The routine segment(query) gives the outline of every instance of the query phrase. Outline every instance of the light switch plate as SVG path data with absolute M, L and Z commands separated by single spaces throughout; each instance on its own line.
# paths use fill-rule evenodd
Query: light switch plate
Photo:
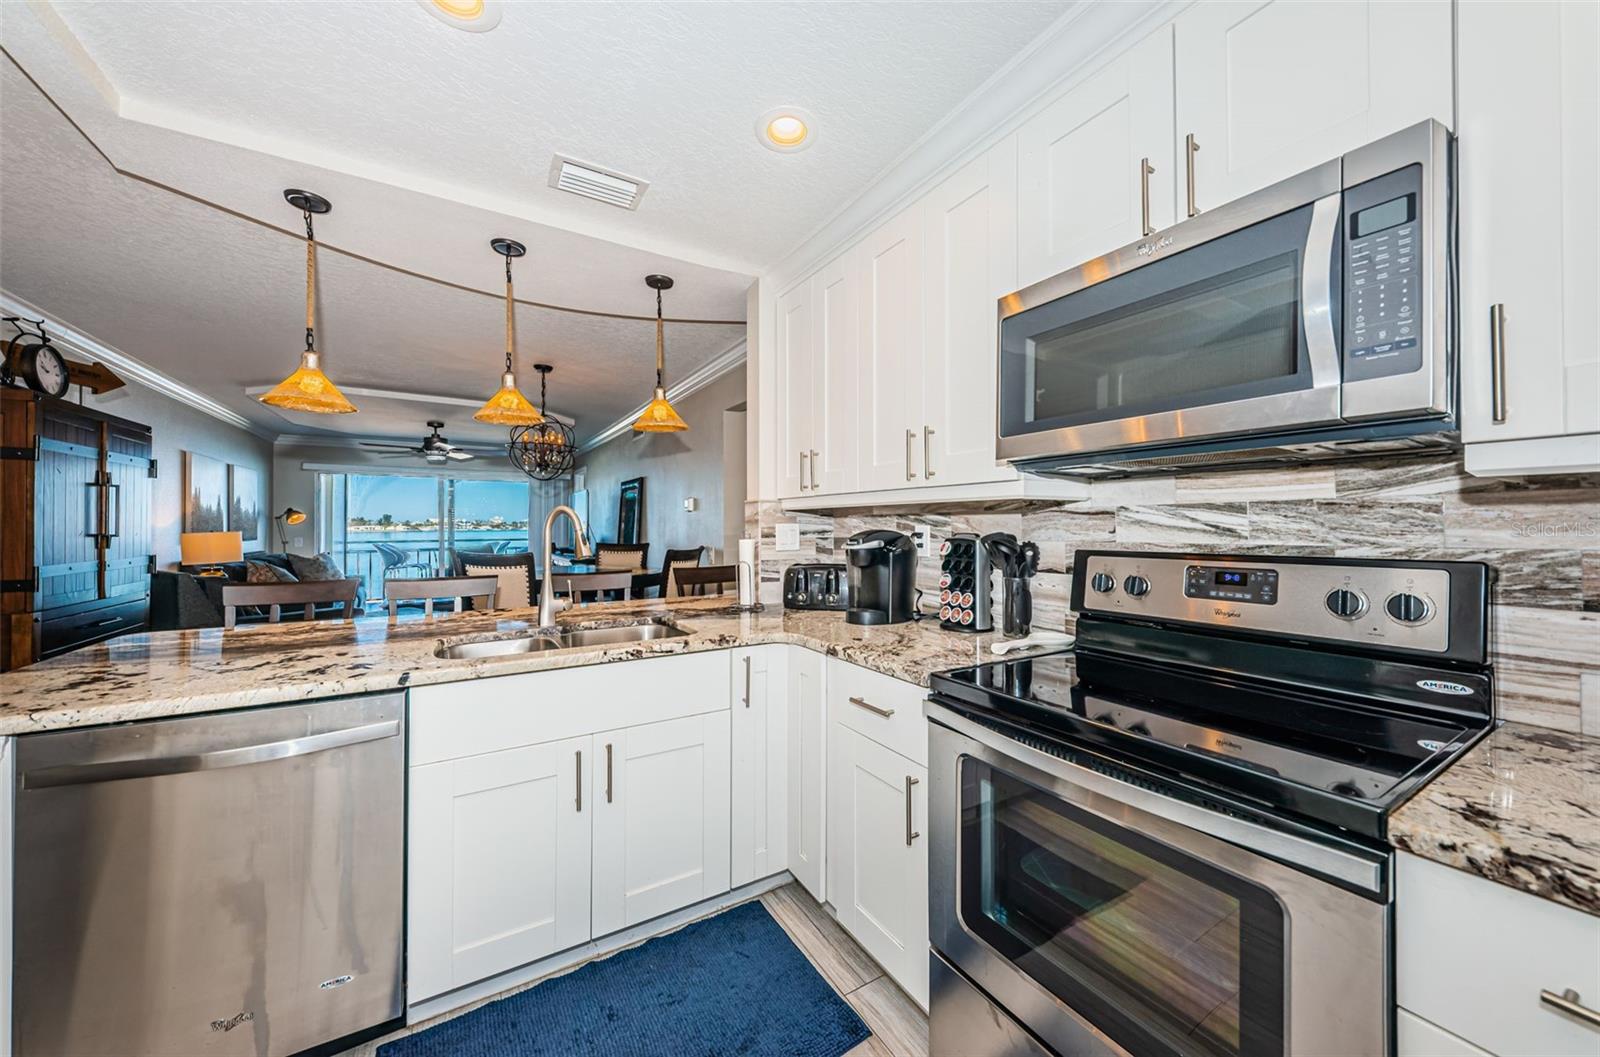
M 791 552 L 799 550 L 800 542 L 800 531 L 798 522 L 776 523 L 775 551 L 782 552 Z
M 932 556 L 931 533 L 931 528 L 928 524 L 914 523 L 911 530 L 910 535 L 919 557 L 928 557 Z

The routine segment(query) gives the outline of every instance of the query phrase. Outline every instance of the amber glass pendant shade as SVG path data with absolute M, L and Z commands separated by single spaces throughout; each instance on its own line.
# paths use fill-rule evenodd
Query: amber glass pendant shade
M 502 377 L 502 387 L 472 416 L 475 420 L 489 424 L 511 426 L 536 425 L 544 421 L 543 416 L 517 388 L 514 375 L 507 371 Z
M 301 353 L 300 365 L 290 376 L 259 398 L 263 403 L 294 411 L 330 414 L 352 413 L 357 410 L 320 368 L 320 355 L 312 350 Z
M 686 431 L 689 427 L 666 398 L 664 389 L 658 386 L 654 391 L 654 396 L 633 425 L 634 432 L 673 432 Z

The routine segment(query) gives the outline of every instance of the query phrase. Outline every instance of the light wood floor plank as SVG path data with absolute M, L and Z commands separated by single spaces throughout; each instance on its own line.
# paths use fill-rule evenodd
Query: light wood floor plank
M 881 977 L 847 995 L 846 999 L 863 1019 L 875 1037 L 893 1057 L 928 1057 L 929 1049 L 928 1023 L 926 1014 L 887 977 Z
M 882 969 L 804 889 L 792 883 L 761 897 L 770 913 L 785 929 L 800 949 L 837 992 L 844 995 L 883 975 Z

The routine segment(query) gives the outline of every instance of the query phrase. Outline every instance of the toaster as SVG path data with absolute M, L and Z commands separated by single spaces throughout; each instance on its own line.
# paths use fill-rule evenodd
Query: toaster
M 783 601 L 786 609 L 845 611 L 849 608 L 849 586 L 846 566 L 842 564 L 809 564 L 789 566 L 784 575 Z

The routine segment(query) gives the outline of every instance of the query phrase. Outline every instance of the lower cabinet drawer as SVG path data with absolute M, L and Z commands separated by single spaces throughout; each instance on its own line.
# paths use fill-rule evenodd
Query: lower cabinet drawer
M 827 695 L 832 719 L 924 767 L 927 763 L 927 723 L 923 708 L 928 692 L 925 688 L 836 659 L 829 659 L 827 674 Z
M 1399 1006 L 1466 1042 L 1503 1057 L 1593 1057 L 1600 1052 L 1600 1029 L 1541 1000 L 1541 992 L 1575 991 L 1581 1004 L 1600 1011 L 1600 918 L 1413 855 L 1398 856 L 1396 905 L 1396 995 Z
M 40 655 L 41 659 L 119 634 L 140 629 L 147 623 L 149 608 L 149 597 L 141 595 L 136 599 L 60 617 L 43 619 L 40 626 Z
M 1492 1057 L 1488 1052 L 1403 1009 L 1397 1010 L 1397 1057 Z

